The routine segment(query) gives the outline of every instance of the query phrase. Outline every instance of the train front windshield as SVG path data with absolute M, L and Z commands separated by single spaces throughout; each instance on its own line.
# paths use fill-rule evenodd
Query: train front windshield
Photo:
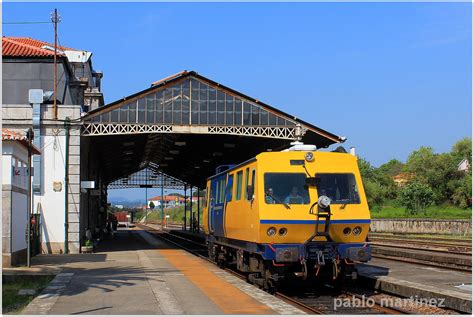
M 268 204 L 279 204 L 294 205 L 309 204 L 310 202 L 308 188 L 306 185 L 306 174 L 302 173 L 265 173 L 264 178 L 265 202 Z
M 356 182 L 354 174 L 344 173 L 339 174 L 333 173 L 321 173 L 316 175 L 316 187 L 318 192 L 318 196 L 326 195 L 331 199 L 331 203 L 340 204 L 360 204 L 360 199 Z

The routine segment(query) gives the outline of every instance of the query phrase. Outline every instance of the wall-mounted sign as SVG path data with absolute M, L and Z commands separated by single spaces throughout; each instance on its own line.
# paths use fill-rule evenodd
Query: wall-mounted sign
M 60 181 L 54 181 L 53 184 L 53 191 L 56 192 L 61 192 L 62 190 L 62 182 Z
M 26 167 L 13 167 L 13 176 L 18 177 L 25 176 L 29 176 L 30 170 L 30 168 Z M 32 170 L 31 172 L 33 172 Z

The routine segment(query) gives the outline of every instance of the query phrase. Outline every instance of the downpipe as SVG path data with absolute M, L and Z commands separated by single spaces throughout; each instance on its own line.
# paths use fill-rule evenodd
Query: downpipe
M 65 220 L 64 225 L 65 235 L 64 250 L 64 254 L 69 254 L 68 241 L 68 199 L 69 177 L 69 150 L 70 128 L 70 118 L 66 117 L 64 122 L 65 134 L 65 178 L 64 182 L 65 192 L 65 204 L 64 208 L 65 212 L 64 218 Z

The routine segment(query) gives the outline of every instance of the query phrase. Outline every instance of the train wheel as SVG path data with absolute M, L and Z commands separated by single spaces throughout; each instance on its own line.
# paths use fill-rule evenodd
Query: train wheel
M 216 262 L 217 262 L 216 256 L 216 252 L 215 247 L 213 243 L 208 243 L 208 256 L 211 261 Z

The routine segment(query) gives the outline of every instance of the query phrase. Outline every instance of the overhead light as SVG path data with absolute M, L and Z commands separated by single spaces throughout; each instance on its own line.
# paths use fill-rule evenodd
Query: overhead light
M 168 164 L 164 163 L 165 164 L 159 164 L 160 167 L 168 167 Z
M 177 146 L 186 146 L 186 142 L 182 141 L 177 141 L 173 143 Z
M 209 163 L 212 161 L 205 159 L 202 161 L 205 163 Z
M 127 155 L 131 155 L 135 152 L 131 151 L 125 151 L 124 154 Z
M 170 150 L 169 153 L 175 155 L 179 154 L 179 151 L 177 150 Z
M 221 156 L 224 154 L 221 152 L 213 152 L 212 155 L 215 156 Z
M 200 167 L 201 166 L 196 166 L 198 165 L 194 166 L 195 169 L 199 169 Z
M 235 148 L 235 144 L 229 143 L 224 143 L 224 148 Z
M 132 141 L 128 142 L 125 142 L 121 144 L 126 147 L 129 146 L 133 146 L 135 143 Z
M 168 160 L 169 161 L 175 159 L 172 157 L 164 157 L 164 160 Z

